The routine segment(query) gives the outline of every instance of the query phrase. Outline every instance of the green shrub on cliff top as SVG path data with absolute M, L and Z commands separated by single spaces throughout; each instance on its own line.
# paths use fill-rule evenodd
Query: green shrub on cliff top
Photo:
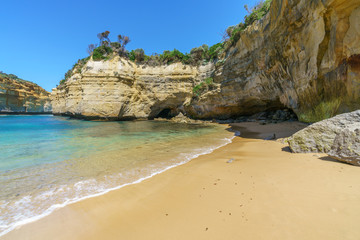
M 93 60 L 96 61 L 106 60 L 110 59 L 110 55 L 113 53 L 113 49 L 110 47 L 103 45 L 101 46 L 96 48 L 93 52 Z
M 64 84 L 74 73 L 81 73 L 81 70 L 85 64 L 89 61 L 90 57 L 85 57 L 87 58 L 80 59 L 74 64 L 72 68 L 65 73 L 64 80 L 63 78 L 60 82 L 60 85 Z
M 17 76 L 13 74 L 7 74 L 1 71 L 0 72 L 0 77 L 5 78 L 6 78 L 17 81 L 17 82 L 26 83 L 32 83 L 32 82 L 22 79 Z
M 234 27 L 234 26 L 228 28 L 227 31 L 230 36 L 231 33 L 230 40 L 230 44 L 234 44 L 239 40 L 241 32 L 256 21 L 262 19 L 269 11 L 271 4 L 272 0 L 264 0 L 266 1 L 262 1 L 252 9 L 250 11 L 247 6 L 247 5 L 244 6 L 248 12 L 250 14 L 245 16 L 244 21 L 243 23 L 239 23 L 238 25 Z
M 140 62 L 144 61 L 146 56 L 145 53 L 143 49 L 139 48 L 140 49 L 137 49 L 130 51 L 129 55 L 128 55 L 130 60 L 133 61 Z
M 162 63 L 169 64 L 176 62 L 182 62 L 186 63 L 189 58 L 190 57 L 186 55 L 188 54 L 183 54 L 183 53 L 176 49 L 172 50 L 174 51 L 169 51 L 167 50 L 163 52 L 163 53 L 159 55 L 162 62 Z
M 219 60 L 216 65 L 221 65 L 224 59 L 220 59 L 222 55 L 226 51 L 239 40 L 241 32 L 256 21 L 264 17 L 269 11 L 272 0 L 264 0 L 250 10 L 245 4 L 245 7 L 249 14 L 244 18 L 244 22 L 237 25 L 229 27 L 226 31 L 222 42 L 216 44 L 210 47 L 210 48 L 205 44 L 200 47 L 194 48 L 191 50 L 190 54 L 186 53 L 185 54 L 176 49 L 172 51 L 165 51 L 161 54 L 154 54 L 150 56 L 146 55 L 143 49 L 139 49 L 133 50 L 129 53 L 124 47 L 130 42 L 130 38 L 122 35 L 118 35 L 118 42 L 111 42 L 109 38 L 110 31 L 106 31 L 97 35 L 100 41 L 99 47 L 95 44 L 90 44 L 87 51 L 92 56 L 94 61 L 108 60 L 109 59 L 116 54 L 127 58 L 132 61 L 154 65 L 169 64 L 177 62 L 181 62 L 184 64 L 190 64 L 197 65 L 205 62 Z M 65 74 L 65 78 L 59 84 L 63 84 L 67 79 L 71 77 L 75 70 L 81 73 L 81 68 L 87 62 L 90 57 L 87 57 L 85 63 L 78 64 L 79 62 L 70 70 Z M 207 84 L 203 85 L 194 86 L 194 93 L 198 93 L 205 86 L 212 86 Z
M 224 43 L 220 42 L 222 43 L 218 43 L 210 47 L 208 51 L 208 55 L 210 60 L 213 60 L 218 58 L 220 54 L 224 49 Z

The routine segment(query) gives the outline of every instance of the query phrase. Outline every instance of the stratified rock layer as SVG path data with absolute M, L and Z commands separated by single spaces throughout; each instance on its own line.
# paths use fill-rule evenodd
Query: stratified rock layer
M 356 165 L 360 165 L 359 160 L 360 162 L 360 110 L 352 112 L 338 115 L 332 118 L 315 123 L 296 133 L 289 138 L 287 140 L 292 151 L 298 153 L 318 152 L 327 153 L 331 156 L 335 157 L 339 160 Z
M 212 64 L 198 67 L 186 66 L 180 63 L 156 67 L 152 67 L 141 65 L 137 65 L 132 62 L 117 57 L 113 59 L 105 62 L 89 61 L 82 70 L 82 74 L 74 74 L 71 79 L 64 84 L 53 90 L 52 95 L 53 113 L 84 117 L 89 119 L 94 118 L 100 118 L 124 120 L 131 119 L 163 117 L 168 117 L 162 115 L 177 115 L 186 102 L 190 102 L 194 85 L 211 74 Z
M 214 81 L 220 84 L 219 90 L 204 95 L 192 103 L 188 110 L 195 116 L 205 118 L 254 113 L 270 108 L 277 108 L 284 105 L 292 110 L 298 115 L 299 119 L 308 122 L 315 122 L 339 113 L 360 109 L 360 0 L 336 0 L 314 1 L 286 0 L 273 0 L 270 12 L 265 18 L 246 29 L 235 46 L 231 49 L 223 66 L 219 67 L 214 74 Z
M 302 121 L 314 122 L 331 117 L 336 114 L 360 109 L 360 0 L 317 0 L 313 1 L 295 0 L 273 0 L 269 13 L 261 20 L 248 27 L 241 35 L 239 41 L 228 51 L 225 59 L 213 64 L 199 67 L 185 66 L 180 63 L 159 67 L 138 65 L 116 58 L 110 61 L 102 62 L 89 61 L 80 74 L 76 74 L 65 84 L 54 90 L 52 97 L 55 113 L 77 116 L 123 119 L 134 118 L 153 118 L 165 111 L 175 115 L 180 111 L 193 118 L 207 119 L 218 118 L 222 119 L 231 118 L 241 115 L 249 115 L 263 111 L 291 108 Z M 192 92 L 193 87 L 209 76 L 213 77 L 214 85 L 209 91 L 195 97 Z
M 0 112 L 13 113 L 48 113 L 52 111 L 51 106 L 50 93 L 45 90 L 36 84 L 30 82 L 24 81 L 19 81 L 15 80 L 5 77 L 0 77 Z

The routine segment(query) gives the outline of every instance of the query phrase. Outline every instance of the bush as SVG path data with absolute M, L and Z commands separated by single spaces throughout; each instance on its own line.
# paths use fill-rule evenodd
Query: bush
M 213 85 L 213 78 L 209 77 L 210 78 L 207 78 L 204 80 L 205 84 L 209 86 L 212 85 Z
M 256 6 L 252 9 L 252 12 L 245 16 L 244 21 L 244 23 L 240 23 L 236 26 L 229 30 L 230 33 L 231 31 L 231 35 L 230 40 L 231 44 L 234 44 L 239 40 L 241 32 L 256 21 L 262 19 L 268 12 L 270 8 L 272 0 L 264 0 L 266 1 L 262 1 Z
M 144 50 L 140 48 L 141 49 L 137 49 L 130 51 L 129 55 L 129 59 L 132 61 L 141 62 L 145 60 L 146 59 L 144 58 L 149 56 L 146 56 Z
M 79 73 L 81 73 L 81 70 L 88 61 L 89 61 L 90 57 L 85 57 L 87 58 L 80 59 L 74 64 L 72 68 L 65 73 L 65 77 L 64 79 L 60 81 L 60 85 L 64 83 L 72 76 L 74 72 Z
M 101 46 L 96 48 L 93 52 L 93 60 L 95 61 L 108 60 L 113 52 L 112 48 L 104 45 Z
M 118 42 L 114 42 L 110 43 L 111 49 L 112 47 L 114 51 L 115 50 L 119 51 L 121 49 L 122 45 Z
M 162 53 L 164 54 L 160 54 L 160 59 L 163 63 L 170 64 L 174 62 L 186 62 L 188 61 L 190 57 L 186 54 L 181 53 L 179 50 L 175 49 L 173 51 L 169 51 L 167 50 Z
M 224 43 L 218 43 L 214 45 L 209 48 L 208 52 L 208 56 L 210 60 L 213 60 L 218 58 L 220 54 L 224 49 Z
M 12 80 L 14 80 L 18 82 L 25 83 L 29 83 L 31 82 L 20 78 L 17 76 L 13 74 L 7 74 L 1 71 L 0 72 L 0 77 L 4 78 L 8 78 Z
M 199 96 L 203 93 L 207 91 L 212 90 L 214 86 L 213 80 L 214 79 L 210 77 L 208 78 L 207 78 L 202 82 L 194 87 L 193 89 L 193 93 L 195 96 Z
M 208 45 L 205 44 L 201 46 L 196 48 L 191 49 L 190 54 L 191 58 L 193 62 L 197 63 L 202 60 L 208 60 L 208 52 L 209 48 Z
M 311 108 L 304 109 L 300 109 L 300 111 L 298 115 L 299 120 L 303 122 L 307 122 L 311 123 L 320 121 L 326 119 L 330 118 L 336 115 L 340 106 L 342 102 L 343 101 L 339 98 L 335 98 L 337 99 L 333 99 L 326 101 L 322 101 L 315 106 Z

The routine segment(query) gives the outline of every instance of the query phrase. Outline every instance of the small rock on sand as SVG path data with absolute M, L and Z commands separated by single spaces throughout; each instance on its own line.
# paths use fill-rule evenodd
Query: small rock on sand
M 227 161 L 227 163 L 231 163 L 236 159 L 232 158 L 231 159 Z

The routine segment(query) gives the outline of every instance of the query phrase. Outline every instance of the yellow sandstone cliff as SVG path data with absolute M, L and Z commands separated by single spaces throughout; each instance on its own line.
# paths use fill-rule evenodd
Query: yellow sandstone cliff
M 122 120 L 148 118 L 153 118 L 159 115 L 162 111 L 167 110 L 169 114 L 176 115 L 186 102 L 190 102 L 194 85 L 211 74 L 213 68 L 211 64 L 204 66 L 195 67 L 186 65 L 179 63 L 168 65 L 153 67 L 142 65 L 137 65 L 130 61 L 117 57 L 108 61 L 89 61 L 82 70 L 81 74 L 74 74 L 65 84 L 53 89 L 52 98 L 53 110 L 54 114 L 64 114 L 85 117 L 89 119 L 94 118 L 117 119 Z
M 0 76 L 0 113 L 51 113 L 51 108 L 50 93 L 34 83 L 22 80 L 15 80 L 4 76 Z
M 219 62 L 197 67 L 179 63 L 156 67 L 135 64 L 118 57 L 108 61 L 90 61 L 66 83 L 53 90 L 52 96 L 53 112 L 57 114 L 63 114 L 82 117 L 116 119 L 153 118 L 164 113 L 174 115 L 180 111 L 192 117 L 201 119 L 228 118 L 274 109 L 291 108 L 301 120 L 311 122 L 330 117 L 335 114 L 360 109 L 360 0 L 317 0 L 313 1 L 297 0 L 273 0 L 270 11 L 264 18 L 245 29 L 237 43 L 227 51 L 225 58 Z M 197 96 L 193 95 L 193 87 L 208 77 L 213 77 L 214 88 Z

